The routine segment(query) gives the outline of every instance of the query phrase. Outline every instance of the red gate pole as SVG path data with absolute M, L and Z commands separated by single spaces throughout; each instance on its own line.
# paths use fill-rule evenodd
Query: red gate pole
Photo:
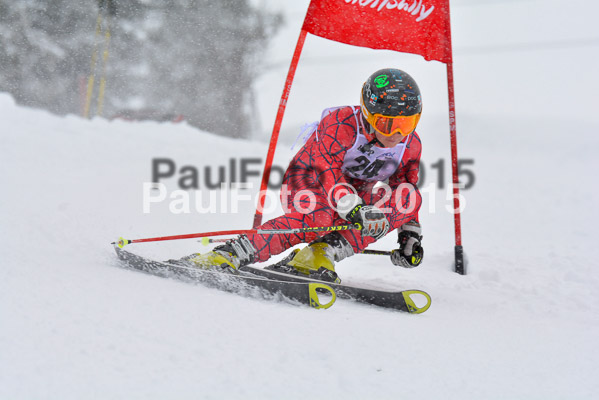
M 457 141 L 456 117 L 455 110 L 454 88 L 453 69 L 453 62 L 446 63 L 447 71 L 449 106 L 449 115 L 450 137 L 451 148 L 452 168 L 453 198 L 454 208 L 455 242 L 454 253 L 455 251 L 455 272 L 465 276 L 466 272 L 464 263 L 461 230 L 460 196 L 459 191 L 458 168 Z
M 302 29 L 299 36 L 285 83 L 272 133 L 266 160 L 260 189 L 258 196 L 258 202 L 253 224 L 253 227 L 256 228 L 261 225 L 263 208 L 265 200 L 265 195 L 270 175 L 272 163 L 276 146 L 278 139 L 283 117 L 286 107 L 297 66 L 305 40 L 308 31 Z

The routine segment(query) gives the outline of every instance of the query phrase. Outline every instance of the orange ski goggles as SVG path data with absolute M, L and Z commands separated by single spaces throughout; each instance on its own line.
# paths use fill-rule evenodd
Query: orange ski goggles
M 363 115 L 368 122 L 376 131 L 385 136 L 391 136 L 399 132 L 403 136 L 407 136 L 414 131 L 420 119 L 421 113 L 408 116 L 384 116 L 381 114 L 372 114 L 364 107 L 362 107 Z

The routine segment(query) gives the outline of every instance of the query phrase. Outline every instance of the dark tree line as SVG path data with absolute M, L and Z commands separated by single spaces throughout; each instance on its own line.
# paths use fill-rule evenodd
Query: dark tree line
M 82 114 L 87 96 L 87 83 L 92 70 L 92 53 L 96 55 L 93 92 L 90 115 L 98 113 L 98 101 L 101 79 L 106 78 L 102 115 L 108 117 L 133 109 L 151 109 L 156 114 L 181 114 L 192 124 L 206 130 L 236 137 L 248 137 L 252 123 L 252 83 L 260 71 L 260 59 L 267 42 L 281 22 L 281 17 L 255 8 L 246 0 L 81 0 L 0 0 L 0 91 L 10 92 L 19 104 L 50 110 L 58 114 Z M 104 64 L 105 43 L 108 43 L 108 58 Z M 99 20 L 101 30 L 95 32 Z M 109 41 L 105 34 L 109 30 Z

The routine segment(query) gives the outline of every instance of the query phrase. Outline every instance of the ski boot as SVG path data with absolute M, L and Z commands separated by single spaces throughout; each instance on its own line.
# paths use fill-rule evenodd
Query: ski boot
M 240 267 L 250 264 L 254 261 L 254 256 L 256 251 L 249 239 L 244 234 L 235 239 L 229 240 L 225 244 L 217 246 L 211 251 L 204 254 L 196 253 L 182 258 L 178 260 L 168 260 L 167 263 L 198 267 L 198 268 L 219 270 L 226 273 L 237 274 Z
M 298 275 L 305 275 L 313 279 L 336 283 L 340 283 L 341 281 L 334 269 L 335 261 L 339 261 L 354 254 L 353 249 L 346 239 L 341 236 L 338 232 L 334 232 L 314 241 L 304 248 L 300 250 L 295 250 L 292 254 L 282 261 L 268 268 L 276 271 Z

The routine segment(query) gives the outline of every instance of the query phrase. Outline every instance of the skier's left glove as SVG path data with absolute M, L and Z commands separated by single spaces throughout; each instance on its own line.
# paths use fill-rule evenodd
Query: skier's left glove
M 400 246 L 399 249 L 392 250 L 391 255 L 391 260 L 393 264 L 407 268 L 413 268 L 419 266 L 422 262 L 424 253 L 423 248 L 421 243 L 422 239 L 422 230 L 420 224 L 415 221 L 411 221 L 401 226 L 398 230 L 398 242 Z

